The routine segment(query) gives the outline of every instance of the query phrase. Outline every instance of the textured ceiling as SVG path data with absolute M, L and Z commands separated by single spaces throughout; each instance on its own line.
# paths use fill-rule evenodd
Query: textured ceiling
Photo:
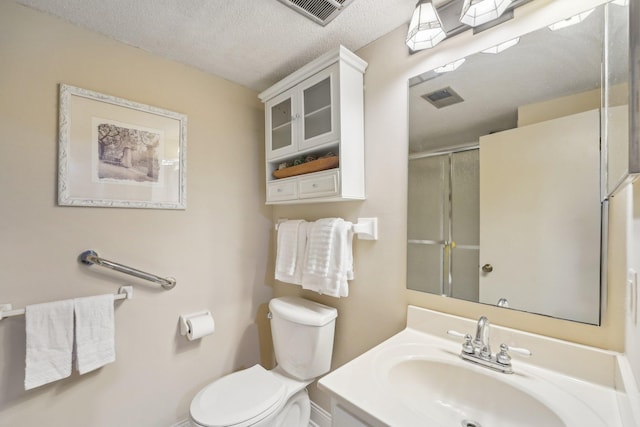
M 73 23 L 125 43 L 195 67 L 258 91 L 263 90 L 303 65 L 340 44 L 355 51 L 398 27 L 408 23 L 416 0 L 356 0 L 324 28 L 275 0 L 16 0 L 21 4 L 53 14 Z

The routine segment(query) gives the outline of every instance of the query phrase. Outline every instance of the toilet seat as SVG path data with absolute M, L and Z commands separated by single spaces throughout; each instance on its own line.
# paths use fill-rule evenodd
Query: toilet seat
M 190 410 L 192 419 L 200 425 L 208 427 L 243 427 L 252 425 L 271 414 L 279 408 L 285 399 L 286 391 L 285 384 L 274 375 L 258 364 L 250 368 L 230 374 L 210 384 L 200 391 L 192 401 Z

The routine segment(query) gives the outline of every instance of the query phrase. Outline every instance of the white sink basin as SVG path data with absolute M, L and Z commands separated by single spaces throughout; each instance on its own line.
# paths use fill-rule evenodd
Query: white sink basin
M 536 426 L 559 427 L 587 425 L 591 427 L 604 427 L 608 425 L 581 400 L 544 378 L 542 372 L 533 372 L 534 368 L 517 365 L 520 369 L 514 375 L 497 372 L 461 359 L 458 355 L 456 346 L 444 340 L 435 340 L 431 343 L 406 343 L 392 346 L 377 353 L 372 365 L 379 387 L 388 391 L 398 405 L 404 406 L 421 417 L 433 420 L 434 425 L 474 427 L 532 427 Z
M 621 421 L 618 400 L 620 396 L 607 372 L 614 373 L 615 355 L 611 353 L 494 326 L 495 341 L 526 345 L 535 355 L 526 361 L 514 356 L 514 374 L 504 374 L 460 359 L 461 343 L 447 338 L 444 332 L 452 327 L 461 330 L 472 330 L 475 322 L 465 319 L 457 319 L 411 307 L 409 320 L 416 322 L 404 330 L 319 380 L 318 387 L 331 395 L 333 417 L 338 425 L 368 426 L 437 427 L 620 427 L 630 425 Z M 441 315 L 445 324 L 439 324 Z M 431 334 L 432 329 L 441 335 Z
M 533 396 L 505 382 L 466 367 L 436 360 L 422 359 L 408 359 L 395 364 L 386 374 L 389 387 L 409 406 L 443 422 L 449 421 L 450 425 L 498 427 L 527 426 L 564 427 L 565 424 L 557 414 Z

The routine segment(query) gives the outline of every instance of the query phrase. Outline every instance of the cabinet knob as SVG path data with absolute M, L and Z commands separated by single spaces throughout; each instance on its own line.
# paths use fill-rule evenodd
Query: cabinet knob
M 489 273 L 493 271 L 493 266 L 490 264 L 486 264 L 482 266 L 482 271 L 486 273 Z
M 282 188 L 278 188 L 276 191 L 279 193 L 282 192 Z
M 317 184 L 315 182 L 313 185 L 312 183 L 312 188 L 317 188 Z

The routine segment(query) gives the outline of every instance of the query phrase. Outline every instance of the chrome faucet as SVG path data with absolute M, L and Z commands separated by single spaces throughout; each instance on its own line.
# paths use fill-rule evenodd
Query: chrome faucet
M 463 338 L 464 340 L 460 357 L 464 360 L 504 373 L 513 373 L 511 361 L 511 357 L 508 352 L 511 351 L 526 356 L 531 356 L 532 354 L 529 350 L 522 348 L 512 347 L 505 344 L 500 344 L 500 351 L 494 355 L 492 355 L 490 346 L 489 321 L 486 316 L 481 316 L 478 320 L 476 327 L 476 333 L 473 339 L 470 334 L 465 334 L 452 330 L 446 331 L 450 335 Z
M 489 321 L 487 317 L 481 316 L 477 323 L 476 330 L 476 334 L 472 344 L 474 349 L 474 354 L 484 359 L 491 359 L 491 350 L 489 340 Z

